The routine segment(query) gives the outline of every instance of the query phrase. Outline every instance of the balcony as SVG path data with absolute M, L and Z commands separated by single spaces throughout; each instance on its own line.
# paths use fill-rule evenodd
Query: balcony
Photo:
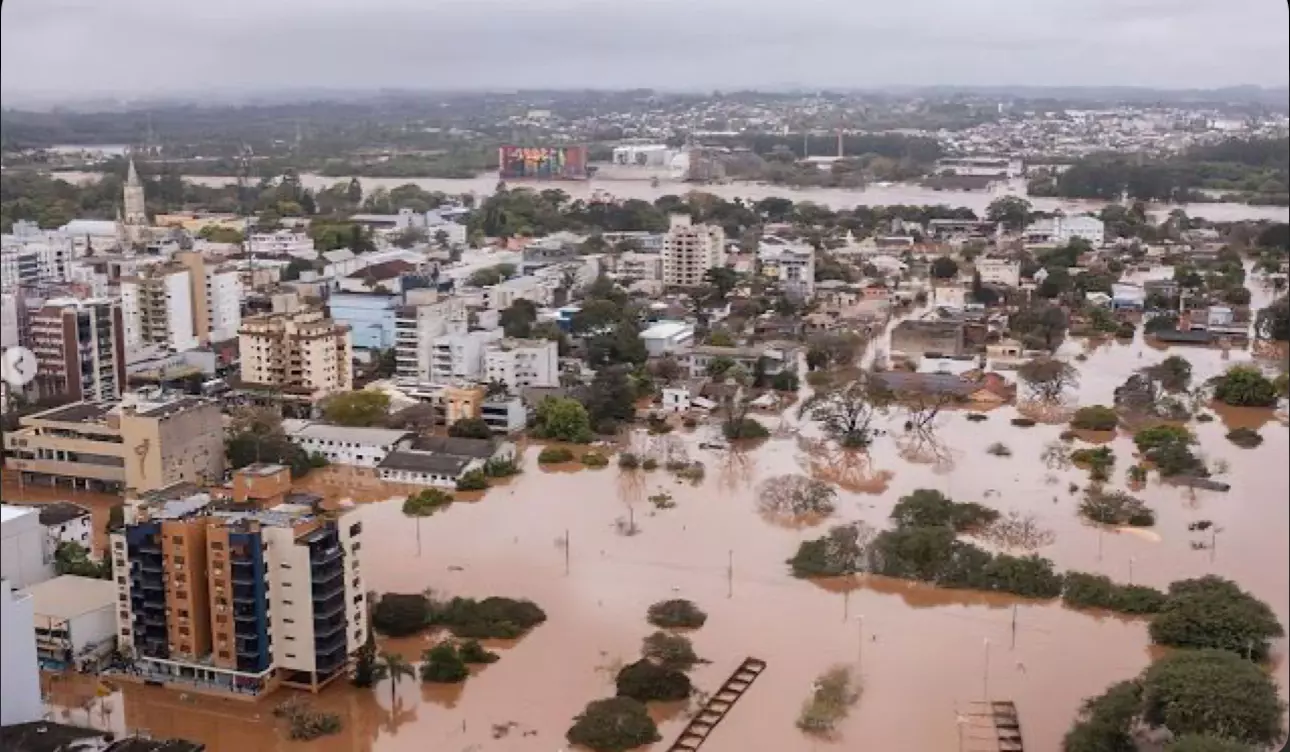
M 336 616 L 342 614 L 346 611 L 346 603 L 344 597 L 335 597 L 325 600 L 315 599 L 314 604 L 314 618 L 316 623 L 320 620 L 325 620 Z

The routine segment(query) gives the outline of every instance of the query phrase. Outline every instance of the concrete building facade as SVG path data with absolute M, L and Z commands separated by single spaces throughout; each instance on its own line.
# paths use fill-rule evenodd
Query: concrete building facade
M 484 381 L 503 383 L 514 392 L 522 387 L 551 387 L 559 385 L 558 345 L 555 341 L 544 339 L 503 339 L 487 346 L 484 351 Z
M 115 650 L 117 637 L 116 622 L 117 587 L 113 581 L 73 575 L 62 575 L 28 588 L 27 592 L 32 596 L 33 616 L 38 662 L 43 669 L 53 671 L 75 670 L 83 671 L 96 669 Z
M 0 577 L 15 588 L 22 589 L 46 580 L 53 576 L 52 557 L 46 555 L 44 527 L 40 524 L 38 509 L 0 504 Z
M 241 360 L 241 380 L 249 385 L 265 387 L 317 400 L 331 394 L 351 390 L 353 382 L 351 337 L 349 328 L 324 316 L 320 309 L 307 308 L 288 312 L 263 314 L 246 318 L 239 331 L 239 352 Z
M 671 215 L 669 231 L 665 235 L 662 253 L 663 267 L 663 283 L 667 285 L 691 287 L 701 285 L 708 269 L 725 266 L 725 237 L 723 229 L 719 225 L 694 224 L 689 215 Z
M 194 304 L 194 284 L 189 268 L 180 263 L 166 263 L 145 268 L 136 276 L 121 279 L 120 283 L 126 348 L 136 349 L 146 345 L 161 346 L 171 351 L 180 352 L 196 348 L 201 344 L 197 335 L 199 323 L 195 315 L 195 309 L 205 310 L 205 299 Z
M 38 364 L 37 376 L 34 386 L 41 396 L 63 395 L 74 401 L 114 401 L 124 392 L 126 382 L 124 321 L 120 304 L 107 300 L 79 300 L 72 298 L 56 298 L 48 301 L 30 316 L 29 342 Z
M 3 669 L 0 673 L 0 726 L 9 726 L 41 720 L 44 716 L 44 706 L 41 688 L 34 627 L 34 610 L 30 594 L 15 592 L 14 586 L 6 577 L 0 577 L 0 665 Z

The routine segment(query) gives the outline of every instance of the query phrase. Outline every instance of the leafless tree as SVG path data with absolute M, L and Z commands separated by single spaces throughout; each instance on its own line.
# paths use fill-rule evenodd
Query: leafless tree
M 1078 386 L 1078 372 L 1072 366 L 1056 358 L 1042 357 L 1027 362 L 1018 369 L 1018 376 L 1025 385 L 1034 399 L 1047 404 L 1057 404 L 1063 402 L 1067 391 Z
M 866 376 L 832 389 L 822 389 L 803 402 L 798 413 L 820 422 L 828 435 L 847 448 L 860 448 L 869 445 L 872 438 L 871 425 L 876 416 L 885 410 L 885 402 L 871 386 Z
M 771 477 L 760 484 L 757 493 L 759 507 L 764 514 L 776 517 L 829 516 L 835 509 L 836 490 L 827 483 L 801 475 L 789 474 Z

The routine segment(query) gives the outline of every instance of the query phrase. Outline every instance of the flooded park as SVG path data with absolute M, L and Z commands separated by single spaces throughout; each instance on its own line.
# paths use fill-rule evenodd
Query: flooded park
M 1056 751 L 1082 700 L 1137 674 L 1155 657 L 1144 619 L 1070 609 L 1061 604 L 863 575 L 813 580 L 794 577 L 786 563 L 802 541 L 822 535 L 831 525 L 858 520 L 882 530 L 896 501 L 917 489 L 935 489 L 958 501 L 973 501 L 1030 520 L 1039 534 L 1009 550 L 1049 557 L 1059 571 L 1078 570 L 1163 589 L 1176 580 L 1213 574 L 1234 580 L 1290 622 L 1289 431 L 1273 409 L 1209 407 L 1216 420 L 1189 424 L 1216 479 L 1232 486 L 1228 493 L 1170 485 L 1153 477 L 1132 491 L 1156 513 L 1153 528 L 1122 531 L 1085 522 L 1076 511 L 1088 471 L 1053 459 L 1048 448 L 1063 441 L 1064 424 L 1012 425 L 1018 408 L 1003 405 L 972 421 L 965 410 L 945 410 L 918 436 L 909 435 L 899 410 L 880 418 L 877 438 L 866 451 L 840 450 L 793 409 L 760 417 L 773 436 L 750 446 L 710 448 L 720 432 L 708 424 L 653 438 L 640 431 L 624 440 L 645 453 L 660 442 L 705 466 L 702 481 L 681 480 L 663 470 L 538 466 L 539 445 L 525 445 L 523 474 L 417 521 L 401 512 L 410 487 L 390 486 L 358 468 L 316 470 L 298 484 L 335 502 L 360 505 L 369 544 L 363 563 L 366 586 L 377 592 L 527 598 L 541 606 L 549 619 L 518 641 L 485 641 L 501 658 L 458 685 L 422 684 L 415 679 L 363 689 L 336 683 L 314 702 L 342 718 L 341 733 L 310 742 L 290 742 L 272 711 L 283 692 L 256 703 L 196 696 L 149 686 L 104 686 L 82 677 L 46 677 L 54 719 L 204 742 L 209 749 L 402 751 L 562 750 L 570 721 L 591 700 L 612 695 L 616 671 L 636 659 L 643 638 L 654 630 L 644 618 L 650 604 L 670 598 L 688 598 L 709 614 L 705 626 L 688 634 L 703 662 L 690 675 L 698 691 L 711 692 L 748 656 L 767 662 L 766 670 L 704 746 L 705 752 L 837 749 L 962 750 L 962 713 L 983 698 L 1016 702 L 1028 749 Z M 1190 360 L 1195 384 L 1252 357 L 1246 351 L 1148 346 L 1136 340 L 1068 340 L 1061 351 L 1079 371 L 1078 404 L 1111 404 L 1113 391 L 1133 373 L 1174 353 Z M 763 514 L 755 490 L 769 477 L 806 473 L 837 487 L 836 509 L 829 518 L 789 525 Z M 837 663 L 851 666 L 863 685 L 862 697 L 829 740 L 799 732 L 794 721 L 817 676 Z M 1129 433 L 1064 436 L 1071 448 L 1107 445 L 1121 460 L 1107 487 L 1126 488 L 1124 469 L 1137 453 Z M 693 702 L 651 705 L 666 750 L 697 705 Z M 427 633 L 380 644 L 413 661 L 438 638 Z M 1263 445 L 1242 449 L 1223 438 L 1236 426 L 1260 429 Z M 1273 644 L 1272 670 L 1284 696 L 1290 677 L 1281 642 Z M 101 530 L 114 497 L 70 497 L 93 506 Z M 41 492 L 5 484 L 5 493 L 39 501 Z M 1255 307 L 1266 304 L 1269 293 L 1255 289 Z M 1008 453 L 985 451 L 999 442 Z

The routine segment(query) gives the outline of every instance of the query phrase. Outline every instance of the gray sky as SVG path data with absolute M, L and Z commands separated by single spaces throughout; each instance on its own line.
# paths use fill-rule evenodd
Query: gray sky
M 1173 88 L 1205 88 L 1240 84 L 1285 85 L 1290 59 L 1286 2 L 1279 0 L 797 0 L 790 2 L 762 0 L 4 0 L 0 28 L 0 75 L 4 95 L 131 96 L 210 91 L 270 91 L 293 87 L 364 88 L 650 87 L 675 90 L 743 87 L 929 85 L 1128 85 Z

